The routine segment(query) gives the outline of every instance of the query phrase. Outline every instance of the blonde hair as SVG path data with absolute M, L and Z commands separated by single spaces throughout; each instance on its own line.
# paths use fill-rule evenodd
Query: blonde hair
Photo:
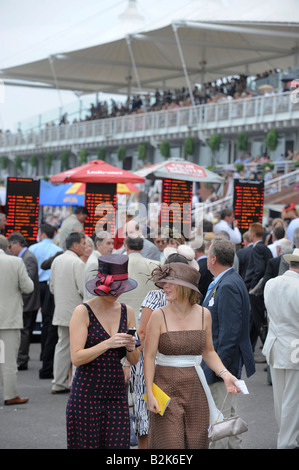
M 200 300 L 200 294 L 194 290 L 188 287 L 180 285 L 177 285 L 177 298 L 179 302 L 184 301 L 182 300 L 188 299 L 190 304 L 193 305 L 198 304 Z

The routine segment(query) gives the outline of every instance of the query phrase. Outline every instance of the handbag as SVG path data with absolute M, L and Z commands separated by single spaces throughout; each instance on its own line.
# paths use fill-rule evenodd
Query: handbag
M 239 416 L 229 417 L 231 418 L 225 418 L 221 421 L 217 422 L 223 408 L 228 393 L 227 393 L 224 400 L 220 411 L 215 423 L 209 428 L 208 435 L 209 440 L 212 442 L 228 437 L 240 434 L 248 431 L 248 426 L 246 422 Z

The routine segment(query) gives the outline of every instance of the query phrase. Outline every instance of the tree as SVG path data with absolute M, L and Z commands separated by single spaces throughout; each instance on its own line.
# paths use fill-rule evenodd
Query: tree
M 4 170 L 8 168 L 9 160 L 10 159 L 6 156 L 2 156 L 1 159 L 1 169 Z
M 215 154 L 220 150 L 221 142 L 221 135 L 216 133 L 215 133 L 210 136 L 210 138 L 208 144 L 212 152 L 212 160 L 213 164 L 215 164 L 216 156 Z
M 276 130 L 274 129 L 270 129 L 266 136 L 266 146 L 269 151 L 275 151 L 277 147 L 278 143 L 278 134 Z
M 117 157 L 119 161 L 124 161 L 126 157 L 126 150 L 125 146 L 119 146 L 117 150 Z
M 23 169 L 23 161 L 21 157 L 22 156 L 16 155 L 14 161 L 14 165 L 16 170 L 22 171 Z
M 165 158 L 169 158 L 171 154 L 170 147 L 170 145 L 168 141 L 167 140 L 163 140 L 161 143 L 160 147 L 160 151 L 161 155 Z
M 86 149 L 82 149 L 79 153 L 79 161 L 80 165 L 87 163 L 88 151 Z
M 61 155 L 61 167 L 62 171 L 67 170 L 69 167 L 69 163 L 70 151 L 63 151 Z
M 147 142 L 143 142 L 138 145 L 138 160 L 140 160 L 145 161 L 147 158 Z
M 37 168 L 38 164 L 38 157 L 35 155 L 31 155 L 29 161 L 30 164 L 32 168 Z
M 248 134 L 245 132 L 241 132 L 238 134 L 237 145 L 237 149 L 240 151 L 247 151 L 248 149 Z
M 184 156 L 194 155 L 195 147 L 195 141 L 193 137 L 190 136 L 186 138 L 184 142 Z
M 106 153 L 107 151 L 106 147 L 99 147 L 97 151 L 98 160 L 99 159 L 105 161 L 106 157 Z
M 50 152 L 47 152 L 45 155 L 45 167 L 47 170 L 49 172 L 52 166 L 53 156 L 54 155 Z

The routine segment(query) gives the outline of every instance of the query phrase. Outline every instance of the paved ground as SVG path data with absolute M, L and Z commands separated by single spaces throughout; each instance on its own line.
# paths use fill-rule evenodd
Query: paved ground
M 51 395 L 51 380 L 41 380 L 37 377 L 40 366 L 39 356 L 40 346 L 37 342 L 31 346 L 31 358 L 28 370 L 18 372 L 18 387 L 20 396 L 27 396 L 31 399 L 27 404 L 16 406 L 3 406 L 1 385 L 0 389 L 0 449 L 66 449 L 65 410 L 68 395 Z M 239 413 L 249 426 L 249 431 L 243 435 L 243 449 L 276 449 L 277 426 L 274 418 L 272 388 L 267 381 L 267 374 L 264 370 L 266 364 L 257 364 L 257 373 L 246 381 L 250 395 L 239 395 Z M 259 349 L 257 357 L 262 357 Z

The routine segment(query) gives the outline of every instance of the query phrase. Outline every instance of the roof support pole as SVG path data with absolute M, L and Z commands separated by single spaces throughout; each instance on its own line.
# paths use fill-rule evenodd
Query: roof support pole
M 128 48 L 132 64 L 136 81 L 139 90 L 141 90 L 141 85 L 138 72 L 135 61 L 131 45 L 131 36 L 129 35 L 127 36 L 126 37 L 126 41 Z
M 58 94 L 60 103 L 62 108 L 63 108 L 63 104 L 59 87 L 54 66 L 54 62 L 55 56 L 50 55 L 48 58 L 50 65 L 53 77 Z
M 172 27 L 175 37 L 179 53 L 186 81 L 190 97 L 192 105 L 193 106 L 195 106 L 195 104 L 192 90 L 188 74 L 186 65 L 185 63 L 183 54 L 181 46 L 178 35 L 177 29 L 178 29 L 176 25 L 173 23 L 172 22 Z

